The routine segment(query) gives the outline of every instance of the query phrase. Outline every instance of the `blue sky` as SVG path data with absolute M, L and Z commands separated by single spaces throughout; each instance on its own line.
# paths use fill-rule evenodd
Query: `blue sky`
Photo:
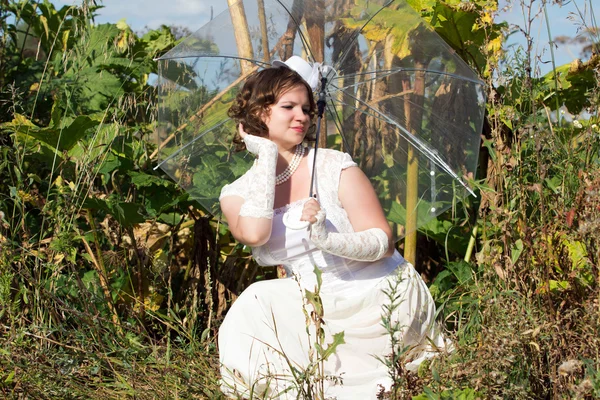
M 552 37 L 563 36 L 576 37 L 580 32 L 582 17 L 589 24 L 590 16 L 587 6 L 589 1 L 596 2 L 596 0 L 568 0 L 563 2 L 563 5 L 553 4 L 549 1 L 547 6 L 548 18 L 550 22 L 550 33 Z M 532 16 L 537 16 L 531 26 L 531 35 L 534 39 L 533 51 L 540 56 L 540 60 L 546 63 L 538 63 L 537 66 L 542 74 L 551 70 L 550 40 L 545 17 L 542 11 L 540 1 L 533 2 Z M 496 20 L 508 22 L 512 26 L 517 25 L 521 27 L 526 26 L 526 14 L 527 10 L 522 7 L 519 2 L 513 1 L 509 3 L 505 0 L 500 0 L 500 12 Z M 563 65 L 581 57 L 582 45 L 560 45 L 553 50 L 557 66 Z M 525 41 L 523 33 L 514 33 L 507 39 L 507 45 L 524 45 Z
M 156 28 L 162 24 L 185 26 L 194 31 L 210 20 L 211 10 L 216 15 L 226 9 L 228 3 L 224 0 L 102 0 L 103 9 L 99 11 L 97 22 L 116 22 L 124 17 L 128 24 L 135 30 L 140 30 L 147 26 L 151 28 Z M 548 4 L 549 18 L 551 22 L 551 33 L 553 37 L 562 35 L 575 36 L 578 32 L 578 22 L 580 18 L 574 15 L 577 11 L 577 5 L 581 11 L 585 11 L 587 1 L 595 2 L 597 0 L 572 0 L 564 2 L 562 7 L 554 4 Z M 532 35 L 535 39 L 534 52 L 539 55 L 542 61 L 550 61 L 548 34 L 543 14 L 540 14 L 532 25 Z M 497 21 L 506 21 L 510 24 L 524 26 L 524 13 L 518 2 L 514 2 L 511 8 L 506 0 L 500 0 L 500 8 L 505 10 L 500 12 Z M 569 63 L 580 56 L 581 46 L 563 45 L 555 50 L 555 57 L 558 65 Z M 522 34 L 517 33 L 510 36 L 508 43 L 517 45 L 524 43 Z M 76 3 L 76 0 L 52 0 L 57 6 Z M 538 67 L 541 73 L 548 72 L 551 68 L 550 64 L 539 63 Z M 538 1 L 533 3 L 538 8 L 540 2 Z M 589 22 L 589 13 L 587 18 Z

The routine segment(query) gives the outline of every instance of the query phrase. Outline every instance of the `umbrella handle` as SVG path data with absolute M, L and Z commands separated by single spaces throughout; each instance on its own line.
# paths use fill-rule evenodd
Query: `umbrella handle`
M 317 117 L 316 133 L 314 146 L 313 163 L 312 162 L 311 180 L 309 190 L 309 196 L 310 198 L 314 197 L 314 193 L 315 187 L 314 188 L 315 179 L 316 165 L 318 145 L 320 133 L 320 128 L 322 116 Z
M 309 197 L 314 197 L 314 188 L 317 154 L 318 146 L 320 135 L 321 127 L 321 123 L 326 105 L 326 92 L 325 90 L 327 82 L 327 79 L 324 75 L 321 79 L 321 89 L 319 93 L 317 104 L 317 112 L 318 110 L 317 119 L 316 132 L 314 148 L 313 162 L 311 176 L 311 181 L 309 191 Z

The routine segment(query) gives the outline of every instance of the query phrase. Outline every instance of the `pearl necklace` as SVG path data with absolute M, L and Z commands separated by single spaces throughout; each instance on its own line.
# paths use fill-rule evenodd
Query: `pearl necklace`
M 304 147 L 300 145 L 297 145 L 293 156 L 291 161 L 284 171 L 276 176 L 276 185 L 280 185 L 290 179 L 297 169 L 304 155 L 305 151 Z

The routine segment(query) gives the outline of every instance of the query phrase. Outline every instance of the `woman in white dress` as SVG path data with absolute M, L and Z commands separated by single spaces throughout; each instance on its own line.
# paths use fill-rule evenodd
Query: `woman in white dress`
M 218 341 L 220 355 L 223 393 L 234 398 L 297 398 L 308 385 L 299 374 L 318 357 L 314 349 L 316 337 L 314 325 L 307 324 L 306 311 L 311 312 L 313 307 L 305 305 L 304 289 L 314 291 L 317 283 L 315 267 L 321 271 L 320 295 L 323 307 L 324 346 L 332 341 L 333 335 L 343 332 L 344 341 L 322 364 L 321 374 L 326 377 L 321 386 L 325 398 L 350 399 L 375 399 L 382 388 L 389 389 L 392 383 L 388 370 L 381 360 L 392 353 L 390 335 L 382 325 L 382 315 L 390 300 L 385 291 L 396 287 L 397 304 L 391 316 L 398 328 L 399 349 L 407 348 L 406 367 L 414 370 L 422 360 L 444 345 L 444 340 L 434 327 L 435 305 L 422 279 L 394 248 L 391 231 L 376 195 L 368 179 L 346 153 L 321 148 L 314 162 L 313 150 L 307 150 L 302 144 L 313 125 L 315 106 L 311 88 L 297 72 L 285 67 L 264 69 L 249 77 L 229 113 L 239 124 L 239 133 L 247 150 L 257 156 L 256 162 L 246 174 L 223 188 L 220 198 L 221 207 L 234 237 L 240 242 L 251 247 L 256 261 L 262 265 L 284 265 L 288 278 L 257 282 L 248 287 L 233 304 L 220 329 Z M 291 229 L 282 222 L 295 209 L 308 226 L 301 229 Z M 307 199 L 313 162 L 316 163 L 316 199 Z

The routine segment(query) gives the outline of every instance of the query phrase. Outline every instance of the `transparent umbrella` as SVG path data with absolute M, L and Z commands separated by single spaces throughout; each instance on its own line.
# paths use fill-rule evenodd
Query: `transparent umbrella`
M 476 170 L 485 105 L 484 84 L 462 59 L 403 1 L 246 0 L 234 4 L 159 59 L 159 114 L 156 134 L 158 165 L 195 198 L 208 213 L 221 217 L 218 199 L 222 187 L 244 174 L 253 163 L 253 156 L 245 152 L 235 153 L 233 142 L 237 129 L 227 115 L 227 111 L 245 79 L 251 72 L 296 55 L 321 66 L 323 81 L 317 91 L 326 105 L 320 132 L 320 145 L 348 152 L 371 180 L 390 223 L 396 224 L 398 238 L 410 233 L 473 192 L 468 185 Z

